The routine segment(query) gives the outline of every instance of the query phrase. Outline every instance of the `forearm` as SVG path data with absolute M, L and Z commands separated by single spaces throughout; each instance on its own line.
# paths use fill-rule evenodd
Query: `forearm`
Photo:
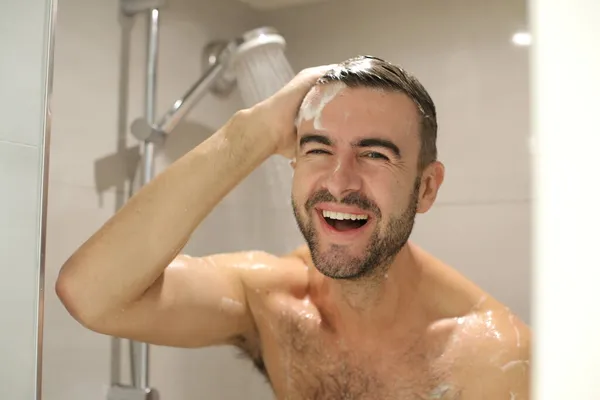
M 143 188 L 97 232 L 75 252 L 63 266 L 57 284 L 57 291 L 68 309 L 80 319 L 100 318 L 105 313 L 120 309 L 139 298 L 150 287 L 185 244 L 194 230 L 228 192 L 273 153 L 275 146 L 267 134 L 261 134 L 259 126 L 248 124 L 248 117 L 246 112 L 235 115 L 222 129 L 173 164 Z

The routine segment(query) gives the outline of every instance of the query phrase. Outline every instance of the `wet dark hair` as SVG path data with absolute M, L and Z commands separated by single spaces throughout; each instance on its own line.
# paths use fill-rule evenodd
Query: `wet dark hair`
M 329 71 L 317 81 L 317 85 L 337 82 L 341 82 L 350 87 L 367 87 L 399 92 L 406 94 L 416 105 L 420 116 L 420 150 L 418 164 L 419 171 L 421 171 L 431 163 L 437 160 L 437 126 L 436 111 L 434 103 L 430 96 L 418 79 L 400 67 L 379 58 L 371 56 L 359 56 L 344 61 Z

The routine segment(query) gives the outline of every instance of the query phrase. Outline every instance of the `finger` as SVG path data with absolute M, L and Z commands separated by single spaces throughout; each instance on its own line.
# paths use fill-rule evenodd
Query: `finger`
M 330 64 L 328 65 L 323 65 L 310 68 L 309 67 L 306 71 L 306 79 L 315 81 L 317 80 L 325 74 L 333 69 L 338 65 L 336 64 Z

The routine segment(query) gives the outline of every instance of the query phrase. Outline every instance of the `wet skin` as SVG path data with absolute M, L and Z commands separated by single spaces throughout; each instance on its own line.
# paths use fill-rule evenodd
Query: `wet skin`
M 243 272 L 248 304 L 256 327 L 253 334 L 235 338 L 233 342 L 245 350 L 269 378 L 278 399 L 528 399 L 529 330 L 513 313 L 460 274 L 408 241 L 417 214 L 426 212 L 433 204 L 443 179 L 443 166 L 436 161 L 420 172 L 417 167 L 420 142 L 418 114 L 413 103 L 405 95 L 368 89 L 335 89 L 335 96 L 328 95 L 326 86 L 310 92 L 303 107 L 318 104 L 321 110 L 307 112 L 311 119 L 299 119 L 292 199 L 296 218 L 308 245 L 283 258 L 260 253 L 241 253 L 235 265 Z M 344 222 L 335 219 L 350 213 L 355 219 Z

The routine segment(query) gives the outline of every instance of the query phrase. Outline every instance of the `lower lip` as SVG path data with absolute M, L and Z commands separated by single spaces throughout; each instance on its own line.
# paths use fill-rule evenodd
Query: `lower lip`
M 316 210 L 318 217 L 323 228 L 327 233 L 335 236 L 339 238 L 351 239 L 356 237 L 363 233 L 371 224 L 371 217 L 369 217 L 367 221 L 364 225 L 359 228 L 349 230 L 345 231 L 340 231 L 328 224 L 323 215 L 321 210 Z

